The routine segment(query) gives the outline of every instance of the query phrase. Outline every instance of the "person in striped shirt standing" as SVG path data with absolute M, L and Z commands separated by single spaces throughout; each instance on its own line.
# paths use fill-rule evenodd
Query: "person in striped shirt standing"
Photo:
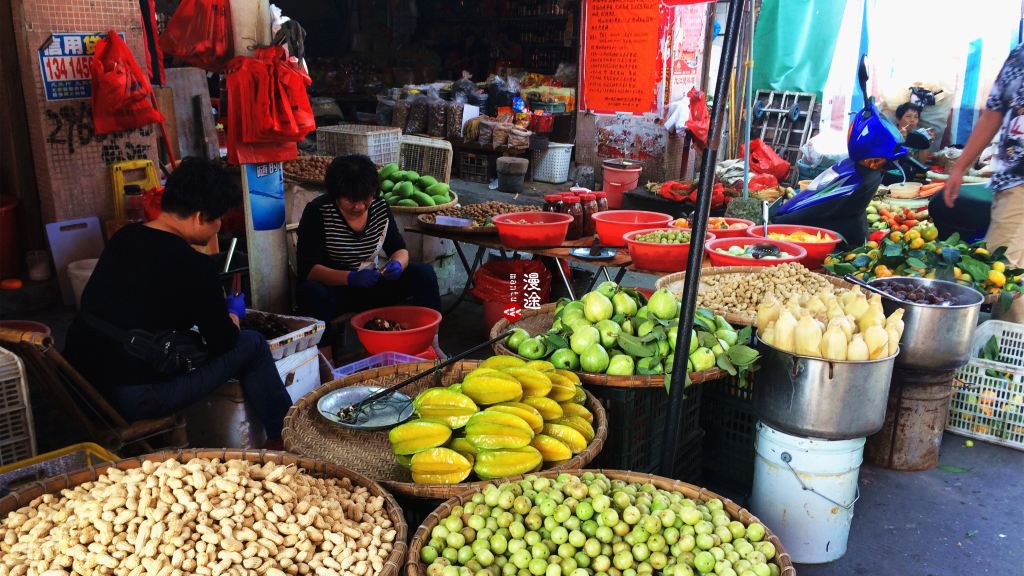
M 320 346 L 336 344 L 330 321 L 343 313 L 405 303 L 440 310 L 441 303 L 436 276 L 431 266 L 421 263 L 410 263 L 404 240 L 386 203 L 377 193 L 379 187 L 376 165 L 364 155 L 348 155 L 335 158 L 326 171 L 325 181 L 327 193 L 311 201 L 305 208 L 299 224 L 297 254 L 299 284 L 297 297 L 300 313 L 325 321 L 328 327 Z M 387 259 L 383 264 L 378 261 L 380 255 Z

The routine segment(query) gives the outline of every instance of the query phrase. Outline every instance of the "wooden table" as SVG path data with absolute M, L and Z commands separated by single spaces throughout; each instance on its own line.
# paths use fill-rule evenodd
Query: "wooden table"
M 458 234 L 427 229 L 417 226 L 406 227 L 407 231 L 449 240 L 453 242 L 454 246 L 467 275 L 467 279 L 459 298 L 446 313 L 458 306 L 465 298 L 472 285 L 474 273 L 482 263 L 485 252 L 489 249 L 496 249 L 507 259 L 509 253 L 527 253 L 537 256 L 553 258 L 560 264 L 556 266 L 571 299 L 575 299 L 571 284 L 561 264 L 563 262 L 595 266 L 609 280 L 620 283 L 632 262 L 626 248 L 618 248 L 614 257 L 604 260 L 593 260 L 574 256 L 569 252 L 577 247 L 590 247 L 593 243 L 593 239 L 566 240 L 560 247 L 546 248 L 527 248 L 509 249 L 502 244 L 497 234 L 485 235 Z M 467 257 L 461 244 L 471 244 L 479 247 L 472 262 Z M 618 268 L 617 272 L 613 280 L 607 268 Z M 588 291 L 596 284 L 599 275 L 595 274 Z

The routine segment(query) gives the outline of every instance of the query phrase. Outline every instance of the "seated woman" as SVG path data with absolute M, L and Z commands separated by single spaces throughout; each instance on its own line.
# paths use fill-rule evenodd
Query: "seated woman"
M 300 313 L 325 321 L 328 327 L 320 346 L 335 344 L 330 322 L 340 314 L 399 304 L 409 300 L 411 304 L 440 310 L 440 297 L 436 277 L 432 267 L 422 263 L 410 263 L 404 240 L 386 202 L 377 195 L 379 185 L 376 167 L 367 156 L 350 155 L 335 158 L 326 171 L 325 181 L 327 193 L 311 201 L 305 208 L 299 224 L 297 253 L 299 284 L 297 297 Z M 382 267 L 376 262 L 379 251 L 389 259 Z
M 70 362 L 99 390 L 122 416 L 131 421 L 172 415 L 213 392 L 232 378 L 240 379 L 244 395 L 266 430 L 268 448 L 280 448 L 283 419 L 292 404 L 264 338 L 258 332 L 238 329 L 246 310 L 243 294 L 225 297 L 214 262 L 191 246 L 207 244 L 221 228 L 221 217 L 241 200 L 237 186 L 227 174 L 206 159 L 186 158 L 168 178 L 161 201 L 162 214 L 150 223 L 124 226 L 108 242 L 82 295 L 81 312 L 69 328 L 66 355 Z M 153 335 L 172 330 L 184 333 L 197 326 L 205 344 L 207 359 L 191 371 L 180 370 L 170 374 L 126 349 L 127 331 L 143 330 Z
M 906 138 L 908 134 L 918 129 L 920 124 L 920 117 L 924 107 L 919 104 L 909 102 L 905 102 L 897 107 L 895 113 L 896 125 L 902 135 Z M 908 147 L 912 156 L 921 162 L 927 164 L 931 162 L 933 154 L 929 149 L 925 149 L 919 150 Z M 934 135 L 931 129 L 925 129 L 928 139 L 932 140 Z

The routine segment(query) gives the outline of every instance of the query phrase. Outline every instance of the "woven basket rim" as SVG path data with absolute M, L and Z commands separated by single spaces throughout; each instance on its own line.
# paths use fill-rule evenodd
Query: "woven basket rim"
M 618 376 L 574 371 L 585 386 L 597 386 L 619 388 L 664 388 L 664 375 L 646 375 Z M 727 373 L 722 369 L 714 367 L 707 370 L 690 373 L 690 380 L 692 384 L 700 383 L 718 379 L 724 377 Z M 536 310 L 524 311 L 522 319 L 545 315 L 553 315 L 556 304 L 549 303 Z M 502 317 L 491 329 L 490 338 L 494 338 L 515 325 Z M 493 344 L 492 348 L 496 354 L 513 356 L 525 359 L 505 346 L 504 341 L 498 341 Z
M 31 483 L 0 499 L 0 517 L 29 504 L 34 499 L 44 494 L 53 494 L 97 479 L 110 467 L 126 470 L 141 467 L 145 461 L 160 462 L 171 459 L 184 463 L 194 458 L 229 460 L 244 460 L 256 463 L 272 462 L 283 465 L 293 464 L 312 476 L 338 478 L 347 478 L 357 485 L 364 487 L 373 495 L 384 497 L 385 508 L 396 532 L 393 548 L 384 563 L 384 569 L 376 576 L 397 576 L 406 557 L 409 532 L 402 509 L 395 498 L 377 482 L 353 470 L 331 463 L 287 452 L 222 448 L 189 448 L 185 449 L 160 451 L 115 461 L 89 465 L 78 470 Z
M 682 492 L 686 497 L 704 502 L 716 498 L 722 501 L 724 508 L 733 519 L 738 519 L 745 524 L 757 522 L 765 526 L 765 540 L 771 542 L 776 548 L 775 562 L 779 565 L 780 576 L 796 576 L 796 571 L 791 558 L 778 537 L 757 517 L 731 500 L 702 487 L 652 474 L 628 471 L 601 469 L 582 469 L 569 471 L 576 476 L 587 472 L 600 473 L 612 478 L 632 482 L 650 482 L 660 489 Z M 431 530 L 456 506 L 462 505 L 471 499 L 476 490 L 455 495 L 441 504 L 430 513 L 414 533 L 410 542 L 405 568 L 406 576 L 426 576 L 426 568 L 420 560 L 420 549 L 429 538 Z M 523 475 L 492 482 L 494 485 L 517 481 L 528 475 Z M 551 478 L 557 476 L 560 472 L 546 471 L 532 475 Z
M 382 370 L 388 370 L 388 375 L 405 366 L 407 375 L 411 375 L 434 366 L 434 362 L 419 362 L 371 369 L 358 372 L 322 385 L 296 402 L 285 417 L 284 432 L 283 436 L 287 448 L 293 449 L 295 444 L 293 436 L 292 421 L 299 418 L 300 411 L 316 410 L 316 404 L 323 395 L 336 389 L 361 383 L 379 377 Z M 585 407 L 593 413 L 595 436 L 586 449 L 573 457 L 546 470 L 555 472 L 582 468 L 598 456 L 608 437 L 608 424 L 607 413 L 600 401 L 588 391 L 584 390 L 587 396 Z M 436 484 L 421 484 L 382 479 L 376 481 L 398 495 L 427 499 L 446 499 L 468 490 L 474 490 L 490 482 L 485 479 L 448 485 Z M 477 360 L 464 360 L 449 366 L 446 370 L 462 369 L 467 372 L 471 369 L 478 367 L 481 361 Z M 311 415 L 318 419 L 320 415 Z
M 756 274 L 764 271 L 767 267 L 745 266 L 727 266 L 723 267 L 709 267 L 701 269 L 701 277 L 735 273 L 742 274 Z M 755 319 L 755 313 L 739 313 L 722 310 L 711 309 L 714 313 L 723 316 L 729 323 L 748 326 L 754 325 Z M 660 278 L 655 283 L 655 289 L 667 289 L 670 284 L 685 280 L 686 271 L 669 274 Z M 838 288 L 847 289 L 852 289 L 854 285 L 838 277 L 809 270 L 809 272 L 822 277 Z
M 496 226 L 471 227 L 471 228 L 441 225 L 428 221 L 424 217 L 430 213 L 417 215 L 417 222 L 420 227 L 426 230 L 434 231 L 444 233 L 449 233 L 466 235 L 495 236 L 498 234 Z
M 389 206 L 389 208 L 392 212 L 401 213 L 407 213 L 422 214 L 436 212 L 453 206 L 457 204 L 459 200 L 457 194 L 453 191 L 450 190 L 451 201 L 442 205 L 430 206 L 407 207 L 401 206 Z

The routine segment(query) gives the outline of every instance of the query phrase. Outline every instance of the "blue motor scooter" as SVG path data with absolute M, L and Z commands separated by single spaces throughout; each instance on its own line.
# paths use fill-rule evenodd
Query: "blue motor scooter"
M 865 99 L 864 108 L 855 114 L 851 122 L 848 138 L 849 157 L 829 168 L 815 178 L 807 188 L 781 206 L 770 219 L 772 223 L 816 226 L 835 231 L 843 238 L 848 248 L 865 244 L 868 233 L 866 209 L 882 181 L 884 171 L 908 155 L 903 136 L 892 122 L 879 113 L 872 98 L 867 95 L 866 88 L 868 76 L 864 58 L 861 58 L 858 76 L 859 84 Z

